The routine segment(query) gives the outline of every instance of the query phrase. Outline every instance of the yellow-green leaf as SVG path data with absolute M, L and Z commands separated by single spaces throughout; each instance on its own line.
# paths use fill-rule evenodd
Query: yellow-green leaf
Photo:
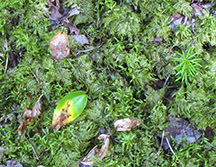
M 69 123 L 78 117 L 83 111 L 86 106 L 87 102 L 88 95 L 83 91 L 75 91 L 77 92 L 73 92 L 69 93 L 64 97 L 60 100 L 54 112 L 53 118 L 52 121 L 52 127 L 54 130 L 55 131 L 59 130 L 62 126 L 67 124 Z

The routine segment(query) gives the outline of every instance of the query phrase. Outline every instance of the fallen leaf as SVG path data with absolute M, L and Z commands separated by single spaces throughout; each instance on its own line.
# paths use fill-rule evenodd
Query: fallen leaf
M 68 56 L 70 52 L 70 50 L 68 46 L 68 37 L 66 33 L 64 31 L 63 33 L 59 32 L 52 38 L 52 39 L 50 43 L 50 52 L 51 54 L 54 58 L 55 59 L 59 61 L 61 61 L 63 58 Z
M 67 124 L 76 119 L 83 111 L 87 103 L 87 101 L 88 95 L 83 91 L 75 91 L 77 92 L 73 92 L 69 93 L 64 97 L 60 100 L 54 112 L 53 118 L 52 121 L 52 127 L 54 130 L 55 131 L 59 130 L 62 126 Z
M 90 151 L 83 159 L 80 165 L 80 166 L 85 167 L 83 166 L 87 167 L 86 166 L 92 167 L 90 166 L 95 162 L 92 159 L 92 157 L 96 156 L 97 157 L 103 159 L 106 155 L 109 149 L 109 139 L 110 135 L 105 134 L 101 134 L 98 138 L 98 140 L 103 140 L 104 142 L 104 143 L 101 148 L 101 149 L 96 148 L 99 146 L 97 145 L 92 149 Z
M 200 6 L 204 9 L 212 8 L 215 4 L 213 3 L 207 2 L 209 3 L 202 3 Z
M 67 15 L 68 18 L 74 15 L 79 15 L 80 11 L 81 8 L 79 7 L 75 7 L 69 11 Z
M 79 29 L 75 27 L 72 23 L 68 23 L 67 26 L 69 29 L 70 34 L 72 34 L 79 35 L 80 31 Z
M 213 128 L 209 127 L 206 127 L 205 131 L 203 132 L 205 133 L 204 136 L 205 137 L 211 141 L 212 141 L 215 135 Z
M 43 95 L 41 95 L 38 100 L 33 107 L 32 110 L 27 109 L 25 105 L 24 108 L 24 113 L 20 122 L 20 126 L 18 127 L 18 131 L 19 135 L 21 135 L 24 129 L 33 121 L 41 114 L 41 109 L 40 100 Z M 26 121 L 23 119 L 27 119 Z
M 56 5 L 55 5 L 50 1 L 52 0 L 47 0 L 47 5 L 48 3 L 50 13 L 51 21 L 52 25 L 49 28 L 50 31 L 52 31 L 52 27 L 59 27 L 59 25 L 63 25 L 69 29 L 69 34 L 78 42 L 82 45 L 89 44 L 89 42 L 88 38 L 84 35 L 80 35 L 80 29 L 76 28 L 68 18 L 74 15 L 79 15 L 80 13 L 81 8 L 79 7 L 75 7 L 70 10 L 65 8 L 64 9 L 60 9 L 60 5 L 59 0 L 56 0 Z M 69 48 L 67 48 L 67 43 L 66 46 L 62 47 L 58 47 L 58 50 L 56 47 L 58 46 L 53 46 L 52 51 L 53 51 L 51 54 L 55 59 L 60 60 L 65 57 L 67 57 L 69 53 Z M 59 12 L 59 10 L 62 10 L 68 13 L 64 14 L 64 15 Z M 58 37 L 58 32 L 53 38 Z M 56 39 L 54 40 L 54 44 L 56 43 L 55 41 Z M 63 40 L 62 43 L 64 43 L 64 40 L 62 39 Z M 64 37 L 60 37 L 58 38 L 62 38 Z M 51 53 L 51 48 L 50 51 Z M 62 6 L 64 6 L 63 4 Z
M 85 35 L 72 35 L 73 38 L 82 45 L 89 44 L 89 41 Z
M 0 165 L 0 167 L 22 167 L 22 165 L 20 164 L 21 163 L 14 160 L 7 160 L 6 163 L 8 165 L 4 166 L 6 165 Z
M 184 19 L 184 16 L 179 14 L 174 14 L 168 19 L 171 21 L 173 21 L 169 24 L 173 31 L 174 32 L 176 32 L 178 28 L 179 24 L 183 23 Z
M 169 119 L 168 123 L 173 125 L 168 127 L 165 131 L 165 135 L 166 134 L 165 138 L 167 138 L 170 144 L 171 143 L 172 145 L 171 135 L 175 142 L 180 144 L 181 143 L 183 139 L 188 141 L 190 144 L 197 140 L 201 137 L 201 133 L 195 129 L 195 127 L 189 124 L 189 122 L 181 118 L 176 118 L 175 116 L 171 115 L 169 115 L 168 118 Z M 163 146 L 165 150 L 169 148 L 167 141 L 164 141 Z
M 127 118 L 118 120 L 114 123 L 114 127 L 116 128 L 116 131 L 129 131 L 137 126 L 141 124 L 141 120 L 138 119 L 134 117 L 129 117 L 131 118 Z

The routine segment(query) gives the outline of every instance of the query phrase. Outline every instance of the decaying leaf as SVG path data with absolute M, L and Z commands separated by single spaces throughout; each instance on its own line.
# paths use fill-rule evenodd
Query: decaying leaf
M 27 109 L 25 105 L 24 108 L 24 113 L 20 122 L 20 126 L 18 127 L 18 131 L 19 135 L 21 135 L 24 129 L 33 121 L 41 114 L 41 107 L 40 100 L 43 95 L 41 95 L 38 100 L 33 107 L 32 110 Z M 24 120 L 25 119 L 27 120 Z
M 129 131 L 137 126 L 141 124 L 141 120 L 138 119 L 134 117 L 129 117 L 131 118 L 127 118 L 118 120 L 114 123 L 114 127 L 116 128 L 116 131 Z
M 86 36 L 84 35 L 80 35 L 80 31 L 76 26 L 72 24 L 71 20 L 68 18 L 74 15 L 79 15 L 80 13 L 80 7 L 75 7 L 71 9 L 64 8 L 64 4 L 60 5 L 60 4 L 59 0 L 56 0 L 56 5 L 55 5 L 50 1 L 52 0 L 47 0 L 47 3 L 49 7 L 50 15 L 51 19 L 50 20 L 52 24 L 49 28 L 50 31 L 52 31 L 52 27 L 59 27 L 59 25 L 65 25 L 69 30 L 69 34 L 78 42 L 82 44 L 80 45 L 89 44 L 89 42 Z M 59 53 L 56 53 L 56 47 L 54 47 L 54 55 L 51 53 L 54 58 L 58 60 L 60 60 L 64 57 L 68 57 L 67 56 L 69 53 L 69 47 L 68 50 L 66 45 L 63 50 L 64 51 L 60 50 L 62 51 L 64 56 L 59 56 L 58 57 Z M 64 14 L 62 14 L 58 11 L 63 11 Z M 56 34 L 54 37 L 55 37 L 58 35 Z M 59 8 L 62 6 L 62 9 Z M 60 48 L 62 48 L 61 46 Z M 58 48 L 57 50 L 59 50 Z M 55 58 L 56 57 L 58 58 Z
M 173 32 L 176 32 L 179 27 L 180 24 L 185 25 L 190 25 L 195 26 L 195 17 L 193 16 L 200 16 L 204 15 L 204 12 L 202 12 L 206 9 L 211 8 L 216 4 L 212 3 L 209 3 L 211 2 L 206 3 L 202 1 L 194 1 L 191 3 L 191 7 L 192 7 L 194 12 L 193 13 L 191 16 L 191 19 L 190 19 L 186 16 L 179 14 L 174 14 L 168 19 L 171 21 L 170 26 L 172 28 Z M 214 15 L 212 12 L 210 13 Z
M 72 35 L 73 38 L 82 45 L 89 44 L 89 41 L 85 35 Z
M 167 138 L 170 144 L 171 143 L 172 145 L 171 135 L 177 144 L 182 142 L 182 140 L 186 140 L 190 143 L 192 143 L 197 140 L 201 137 L 201 133 L 195 129 L 195 127 L 189 124 L 189 122 L 181 118 L 177 118 L 172 115 L 170 115 L 168 116 L 169 120 L 168 123 L 173 125 L 168 127 L 165 131 L 166 135 L 165 138 Z M 168 142 L 164 141 L 163 146 L 165 150 L 169 148 Z
M 55 59 L 59 61 L 61 61 L 63 58 L 68 56 L 70 52 L 70 50 L 68 46 L 68 37 L 66 33 L 64 31 L 63 33 L 59 32 L 52 38 L 52 39 L 50 43 L 50 52 L 51 54 L 54 58 Z
M 90 151 L 83 159 L 81 163 L 81 166 L 88 166 L 86 165 L 90 166 L 94 163 L 92 159 L 93 156 L 95 156 L 102 159 L 105 157 L 108 151 L 109 147 L 109 139 L 110 135 L 105 134 L 101 134 L 98 138 L 98 140 L 103 140 L 104 142 L 103 147 L 102 145 L 101 149 L 96 148 L 99 146 L 97 145 L 91 150 Z
M 7 160 L 6 163 L 8 165 L 4 166 L 6 165 L 0 165 L 0 167 L 22 167 L 22 164 L 19 164 L 21 163 L 14 160 Z
M 69 93 L 64 97 L 60 100 L 54 112 L 53 118 L 52 121 L 52 128 L 55 130 L 53 131 L 59 130 L 62 126 L 67 124 L 69 123 L 78 117 L 83 111 L 87 103 L 87 101 L 88 95 L 83 91 L 75 91 L 77 92 L 73 92 Z

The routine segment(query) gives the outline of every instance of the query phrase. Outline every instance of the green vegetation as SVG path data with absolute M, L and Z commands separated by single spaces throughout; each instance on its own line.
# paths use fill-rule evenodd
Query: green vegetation
M 210 9 L 203 10 L 204 15 L 195 16 L 195 26 L 188 24 L 179 26 L 176 32 L 171 29 L 169 16 L 179 13 L 191 19 L 193 10 L 188 0 L 90 0 L 86 1 L 80 0 L 66 0 L 65 8 L 81 7 L 81 13 L 70 18 L 75 25 L 89 40 L 89 46 L 81 46 L 72 40 L 70 47 L 72 53 L 66 58 L 59 62 L 55 61 L 49 52 L 49 43 L 52 38 L 62 27 L 49 31 L 50 22 L 47 4 L 44 0 L 8 0 L 0 2 L 0 113 L 0 146 L 5 149 L 4 155 L 0 157 L 0 165 L 11 159 L 18 161 L 25 167 L 42 165 L 61 167 L 76 166 L 83 157 L 98 143 L 97 137 L 103 128 L 114 130 L 113 123 L 118 119 L 133 116 L 142 120 L 142 124 L 129 132 L 115 133 L 110 140 L 110 150 L 103 160 L 98 159 L 94 166 L 114 166 L 118 167 L 143 166 L 155 166 L 156 162 L 158 166 L 215 166 L 216 153 L 216 137 L 209 139 L 204 136 L 204 131 L 207 127 L 211 127 L 216 135 L 216 18 L 210 14 L 210 10 L 216 10 L 215 6 Z M 167 127 L 166 120 L 170 113 L 188 120 L 194 126 L 203 132 L 203 136 L 199 142 L 188 144 L 184 147 L 176 148 L 174 156 L 170 150 L 161 150 L 159 156 L 157 153 L 160 147 L 162 131 Z M 84 112 L 75 120 L 54 133 L 51 126 L 53 113 L 59 100 L 71 91 L 88 90 L 88 102 Z M 42 114 L 25 129 L 22 136 L 18 135 L 19 120 L 24 112 L 24 104 L 31 109 L 41 94 L 45 95 L 41 99 Z M 160 42 L 154 42 L 155 36 L 164 39 Z M 185 54 L 180 52 L 185 51 L 191 43 L 190 50 Z M 11 53 L 16 56 L 16 60 L 12 60 Z M 182 58 L 177 58 L 176 51 Z M 194 53 L 199 52 L 199 56 Z
M 191 82 L 193 77 L 195 76 L 196 71 L 195 67 L 198 66 L 202 66 L 198 62 L 202 60 L 199 58 L 194 58 L 197 53 L 195 53 L 192 55 L 190 55 L 191 48 L 190 47 L 186 54 L 182 50 L 182 53 L 180 53 L 176 51 L 177 54 L 181 56 L 181 58 L 176 58 L 178 57 L 173 58 L 173 61 L 177 61 L 179 63 L 175 68 L 176 72 L 177 71 L 176 75 L 180 75 L 176 80 L 176 81 L 181 80 L 182 82 L 182 84 L 184 84 L 188 85 L 189 80 Z

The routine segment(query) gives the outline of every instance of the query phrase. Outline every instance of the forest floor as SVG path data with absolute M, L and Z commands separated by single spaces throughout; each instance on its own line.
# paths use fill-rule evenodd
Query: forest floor
M 87 0 L 46 0 L 8 0 L 0 3 L 0 129 L 0 166 L 15 167 L 42 167 L 73 167 L 100 166 L 127 167 L 180 166 L 197 167 L 201 166 L 210 167 L 216 166 L 216 20 L 216 3 L 212 0 Z

